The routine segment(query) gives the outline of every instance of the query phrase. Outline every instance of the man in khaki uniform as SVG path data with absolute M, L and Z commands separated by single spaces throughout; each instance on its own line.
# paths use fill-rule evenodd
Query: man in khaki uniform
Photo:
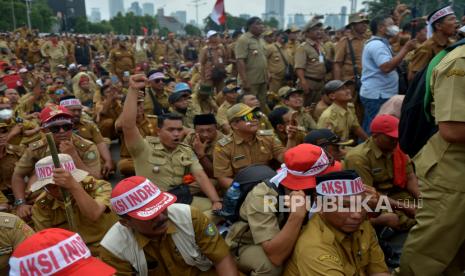
M 123 76 L 124 72 L 131 72 L 135 67 L 134 54 L 132 50 L 128 48 L 124 41 L 120 37 L 117 47 L 112 49 L 109 54 L 109 60 L 111 64 L 112 69 L 112 73 L 118 76 L 119 80 L 123 80 Z
M 323 210 L 316 213 L 310 213 L 310 219 L 307 225 L 301 231 L 292 255 L 288 263 L 283 275 L 287 276 L 310 275 L 364 275 L 390 276 L 389 270 L 384 260 L 384 255 L 379 245 L 375 231 L 366 218 L 366 210 L 362 209 L 350 212 L 337 210 L 332 212 Z M 359 176 L 354 171 L 340 171 L 317 177 L 317 193 L 320 198 L 333 198 L 339 201 L 344 201 L 344 206 L 357 202 L 357 198 L 364 199 L 364 189 Z M 344 191 L 350 191 L 350 184 L 361 183 L 361 191 L 357 192 L 337 193 L 337 189 L 331 184 L 335 182 L 344 185 Z M 332 187 L 328 192 L 321 187 Z
M 420 191 L 423 201 L 422 208 L 418 209 L 416 217 L 418 223 L 410 232 L 403 250 L 401 260 L 401 275 L 420 275 L 424 276 L 441 275 L 460 275 L 464 272 L 465 246 L 465 226 L 463 218 L 465 217 L 465 188 L 463 181 L 465 174 L 465 140 L 462 135 L 465 129 L 465 114 L 463 110 L 465 99 L 463 92 L 465 69 L 465 46 L 459 46 L 442 59 L 433 71 L 431 81 L 431 91 L 433 98 L 431 113 L 439 127 L 439 131 L 430 138 L 427 143 L 414 159 L 417 174 L 421 181 Z
M 171 106 L 169 112 L 173 113 L 182 117 L 183 126 L 187 128 L 193 129 L 193 119 L 195 115 L 195 111 L 192 106 L 191 101 L 191 91 L 189 86 L 185 83 L 177 83 L 174 92 L 169 96 L 168 100 Z
M 289 62 L 290 59 L 288 55 L 287 51 L 285 51 L 283 34 L 278 34 L 274 43 L 270 44 L 267 48 L 267 58 L 269 77 L 270 75 L 269 84 L 269 91 L 277 93 L 281 87 L 285 85 L 285 80 L 286 66 Z
M 259 129 L 262 130 L 272 130 L 273 128 L 266 115 L 262 112 L 260 107 L 260 103 L 256 96 L 251 94 L 240 94 L 237 98 L 237 103 L 242 103 L 252 108 L 256 111 L 256 113 L 259 123 Z M 227 115 L 226 118 L 227 120 Z
M 284 106 L 290 109 L 290 111 L 296 113 L 291 117 L 296 120 L 297 125 L 303 127 L 305 130 L 307 132 L 317 127 L 316 123 L 310 114 L 306 112 L 303 106 L 304 101 L 303 96 L 303 90 L 293 88 L 286 86 L 280 89 L 278 93 L 283 100 Z
M 51 72 L 57 72 L 57 65 L 62 64 L 66 64 L 66 57 L 68 56 L 68 52 L 65 45 L 63 41 L 59 40 L 57 34 L 52 34 L 50 40 L 49 40 L 42 44 L 41 49 L 41 53 L 44 58 L 48 59 L 50 66 Z
M 213 87 L 200 84 L 196 89 L 191 98 L 191 102 L 190 106 L 195 114 L 217 114 L 218 106 L 213 96 L 214 94 Z
M 415 50 L 408 67 L 409 70 L 408 75 L 409 80 L 413 79 L 416 73 L 420 71 L 427 66 L 433 57 L 448 46 L 452 44 L 452 38 L 455 36 L 457 27 L 457 19 L 452 8 L 449 6 L 435 11 L 430 14 L 427 19 L 432 28 L 433 32 L 432 36 L 430 37 Z
M 61 153 L 65 153 L 71 155 L 77 167 L 82 170 L 86 171 L 98 179 L 101 177 L 101 173 L 100 156 L 97 147 L 93 143 L 78 136 L 72 133 L 73 126 L 72 121 L 73 116 L 66 108 L 59 106 L 49 106 L 42 111 L 40 116 L 44 133 L 52 132 L 57 148 Z M 25 176 L 34 179 L 34 166 L 37 161 L 50 154 L 48 144 L 45 137 L 38 141 L 31 143 L 17 163 L 12 178 L 12 187 L 15 198 L 15 204 L 17 207 L 17 215 L 23 218 L 30 216 L 31 212 L 31 206 L 26 203 L 26 187 Z
M 184 202 L 197 207 L 203 211 L 211 209 L 220 209 L 222 206 L 221 201 L 214 187 L 200 164 L 198 159 L 192 149 L 187 145 L 181 143 L 181 137 L 183 133 L 182 118 L 174 114 L 169 114 L 158 116 L 158 137 L 142 137 L 137 127 L 136 121 L 137 95 L 139 90 L 145 87 L 144 83 L 146 79 L 144 75 L 135 75 L 131 77 L 130 86 L 121 117 L 121 121 L 125 140 L 128 150 L 134 161 L 136 175 L 143 176 L 155 180 L 162 190 L 167 191 L 175 189 L 182 189 L 183 185 L 189 184 L 193 181 L 188 182 L 189 175 L 194 176 L 202 191 L 209 198 L 194 197 L 191 202 Z
M 285 48 L 288 55 L 290 64 L 294 66 L 295 54 L 299 43 L 297 39 L 298 35 L 300 31 L 297 27 L 293 26 L 292 27 L 286 30 L 285 31 L 285 32 L 288 36 L 288 41 Z
M 218 109 L 216 118 L 221 129 L 222 133 L 228 134 L 231 132 L 231 128 L 227 119 L 226 115 L 228 109 L 236 103 L 238 95 L 238 92 L 240 89 L 235 78 L 227 80 L 224 88 L 223 89 L 224 101 Z
M 52 157 L 48 156 L 38 161 L 35 166 L 36 169 L 37 181 L 31 185 L 31 191 L 34 192 L 45 189 L 37 199 L 32 208 L 32 219 L 36 231 L 57 227 L 74 231 L 79 233 L 94 256 L 98 256 L 99 244 L 100 241 L 108 230 L 118 219 L 115 213 L 111 212 L 110 203 L 111 184 L 103 180 L 99 180 L 93 177 L 88 176 L 88 172 L 77 169 L 70 155 L 64 154 L 58 154 L 62 168 L 55 169 L 53 162 Z M 72 199 L 72 203 L 73 222 L 76 229 L 70 229 L 70 223 L 67 219 L 65 207 L 60 189 L 66 189 Z
M 296 51 L 294 62 L 294 67 L 302 88 L 304 91 L 304 106 L 309 106 L 314 103 L 318 102 L 321 96 L 324 86 L 326 70 L 325 61 L 325 54 L 323 49 L 320 44 L 320 40 L 322 37 L 322 23 L 317 21 L 312 21 L 306 25 L 303 31 L 306 37 L 306 41 L 299 45 Z
M 169 112 L 169 103 L 168 99 L 169 95 L 164 89 L 165 85 L 164 82 L 165 76 L 161 71 L 151 70 L 147 75 L 149 82 L 150 86 L 145 89 L 144 110 L 145 114 L 150 115 L 160 115 Z
M 415 223 L 414 217 L 415 209 L 413 206 L 413 200 L 419 198 L 418 181 L 409 158 L 398 148 L 398 119 L 391 115 L 377 115 L 372 122 L 371 129 L 372 137 L 347 152 L 344 164 L 345 168 L 355 170 L 361 177 L 364 184 L 375 188 L 377 192 L 387 196 L 395 213 L 383 213 L 377 217 L 370 220 L 374 225 L 388 226 L 398 230 L 409 230 Z M 402 200 L 406 202 L 397 202 L 397 200 Z
M 148 136 L 157 136 L 158 124 L 157 120 L 157 116 L 153 115 L 148 115 L 144 113 L 145 99 L 139 99 L 138 101 L 136 123 L 139 131 L 142 137 L 144 138 Z M 120 116 L 115 123 L 116 130 L 120 135 L 120 159 L 118 162 L 118 168 L 121 174 L 127 177 L 135 175 L 134 162 L 127 148 L 122 131 L 121 120 Z
M 8 275 L 9 269 L 8 262 L 11 255 L 15 248 L 20 244 L 27 238 L 33 235 L 34 233 L 33 229 L 29 226 L 22 220 L 18 217 L 12 214 L 0 212 L 0 275 Z
M 207 45 L 202 48 L 200 52 L 199 58 L 200 66 L 201 84 L 215 88 L 215 93 L 220 93 L 224 85 L 224 80 L 226 77 L 226 63 L 229 58 L 226 50 L 220 42 L 219 34 L 215 31 L 211 30 L 207 34 Z
M 272 110 L 268 116 L 269 121 L 273 127 L 275 134 L 279 139 L 283 145 L 287 145 L 288 138 L 287 137 L 287 127 L 291 125 L 297 126 L 297 131 L 295 139 L 295 144 L 301 144 L 304 138 L 308 131 L 302 126 L 298 125 L 294 117 L 295 112 L 286 107 L 282 106 L 283 107 L 278 107 Z
M 273 158 L 281 163 L 283 154 L 285 150 L 281 142 L 274 134 L 273 130 L 259 130 L 259 124 L 257 110 L 241 103 L 233 106 L 227 112 L 227 117 L 233 131 L 231 135 L 219 140 L 216 145 L 214 153 L 214 175 L 218 180 L 222 187 L 227 188 L 231 185 L 233 179 L 237 172 L 249 165 L 254 164 L 262 164 L 267 165 Z M 294 138 L 295 130 L 288 133 L 288 148 L 294 145 Z
M 369 20 L 358 13 L 350 15 L 349 23 L 345 28 L 352 30 L 348 36 L 342 38 L 336 45 L 335 59 L 334 60 L 333 69 L 334 79 L 339 80 L 349 80 L 356 81 L 354 74 L 355 70 L 357 73 L 357 77 L 360 78 L 362 67 L 361 60 L 363 48 L 366 39 L 366 33 Z M 355 60 L 355 65 L 353 64 L 353 60 Z
M 237 63 L 237 67 L 241 83 L 241 86 L 245 93 L 256 95 L 259 100 L 262 112 L 268 113 L 269 109 L 266 100 L 268 75 L 267 77 L 267 63 L 265 43 L 260 36 L 264 30 L 263 22 L 257 17 L 253 17 L 248 20 L 246 25 L 247 29 L 247 33 L 243 34 L 237 41 L 235 52 Z
M 168 35 L 168 39 L 165 44 L 164 58 L 165 62 L 169 63 L 172 66 L 177 67 L 178 64 L 182 62 L 183 58 L 182 53 L 182 47 L 181 43 L 177 40 L 175 38 L 175 34 L 171 32 Z
M 325 85 L 325 91 L 329 98 L 331 99 L 332 103 L 327 109 L 323 111 L 318 121 L 318 128 L 325 128 L 330 129 L 343 140 L 349 140 L 352 134 L 362 140 L 366 140 L 368 137 L 361 127 L 356 116 L 352 102 L 352 94 L 351 90 L 348 86 L 354 83 L 350 80 L 344 82 L 339 80 L 332 80 Z
M 45 92 L 46 90 L 46 84 L 37 78 L 34 82 L 33 87 L 31 92 L 24 95 L 20 98 L 19 103 L 16 109 L 19 116 L 26 119 L 37 119 L 40 112 L 45 106 L 49 99 Z

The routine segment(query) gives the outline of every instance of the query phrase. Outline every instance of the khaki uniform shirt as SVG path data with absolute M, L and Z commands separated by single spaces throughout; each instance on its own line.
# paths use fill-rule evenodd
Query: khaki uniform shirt
M 197 267 L 186 264 L 183 258 L 176 247 L 171 235 L 177 231 L 176 226 L 170 221 L 168 221 L 168 229 L 166 234 L 157 239 L 151 240 L 139 233 L 135 232 L 135 236 L 137 243 L 143 250 L 147 261 L 148 270 L 148 275 L 152 276 L 159 275 L 183 275 L 187 276 L 202 275 L 216 275 L 215 267 L 213 266 L 209 271 L 205 272 L 200 271 Z M 203 254 L 214 263 L 217 263 L 224 259 L 229 253 L 229 249 L 217 230 L 215 225 L 204 215 L 198 209 L 191 207 L 191 211 L 192 221 L 196 243 Z M 100 259 L 118 270 L 118 275 L 134 275 L 135 272 L 131 264 L 120 259 L 104 248 L 101 249 Z
M 170 107 L 170 112 L 181 116 L 182 118 L 183 126 L 187 128 L 193 129 L 194 128 L 193 121 L 195 115 L 198 114 L 192 107 L 193 106 L 189 106 L 187 109 L 186 113 L 184 114 L 180 112 L 175 110 L 174 108 Z
M 342 80 L 354 80 L 354 71 L 351 53 L 349 46 L 349 42 L 351 43 L 353 50 L 355 62 L 356 62 L 358 75 L 361 76 L 362 64 L 361 65 L 362 54 L 363 48 L 366 41 L 365 37 L 360 38 L 358 37 L 350 36 L 348 37 L 343 37 L 337 44 L 335 50 L 335 57 L 334 62 L 340 63 L 342 67 L 341 74 Z
M 68 54 L 68 52 L 65 45 L 62 41 L 58 41 L 57 45 L 52 45 L 54 44 L 50 41 L 46 41 L 41 47 L 41 53 L 43 57 L 49 57 L 53 60 L 57 61 L 58 62 L 64 62 Z
M 384 255 L 378 243 L 375 231 L 367 219 L 360 226 L 359 230 L 349 235 L 339 231 L 324 221 L 320 214 L 315 214 L 303 229 L 297 241 L 292 255 L 283 274 L 284 276 L 301 275 L 322 275 L 366 276 L 389 271 L 384 260 Z
M 323 56 L 324 56 L 324 50 L 315 42 L 309 39 L 299 45 L 296 51 L 294 62 L 294 69 L 304 69 L 305 73 L 305 77 L 315 80 L 319 80 L 323 81 L 325 77 L 326 73 L 326 69 Z
M 168 99 L 169 95 L 168 93 L 164 91 L 160 93 L 157 93 L 150 88 L 147 88 L 146 91 L 144 101 L 144 113 L 147 114 L 154 115 L 154 103 L 153 103 L 151 95 L 148 93 L 152 92 L 154 97 L 158 102 L 160 106 L 164 109 L 164 113 L 168 111 L 169 107 L 169 104 Z
M 183 59 L 182 52 L 182 47 L 180 42 L 176 40 L 172 41 L 174 42 L 166 41 L 165 46 L 165 61 L 171 64 L 181 63 Z
M 156 136 L 158 131 L 158 125 L 157 116 L 153 115 L 145 115 L 143 120 L 139 122 L 137 122 L 137 125 L 140 135 L 145 138 L 147 136 Z M 121 159 L 126 158 L 131 158 L 131 156 L 128 150 L 124 140 L 124 136 L 122 133 L 120 136 L 120 155 Z
M 246 66 L 246 70 L 247 80 L 249 84 L 259 84 L 263 83 L 267 81 L 267 62 L 265 45 L 265 41 L 261 38 L 255 38 L 249 31 L 238 38 L 235 49 L 236 59 L 244 59 Z
M 31 143 L 19 160 L 16 164 L 14 172 L 24 176 L 30 176 L 34 171 L 34 167 L 36 162 L 45 157 L 50 155 L 50 151 L 48 147 L 48 144 L 45 138 L 41 139 L 41 140 Z M 92 168 L 96 168 L 100 172 L 101 166 L 100 161 L 100 157 L 99 153 L 95 144 L 75 134 L 72 134 L 71 139 L 72 142 L 75 147 L 78 154 L 82 160 L 85 165 Z
M 394 175 L 393 170 L 393 163 L 392 154 L 385 155 L 377 146 L 371 136 L 367 141 L 349 150 L 345 158 L 344 168 L 349 169 L 354 169 L 359 174 L 362 179 L 364 184 L 371 186 L 382 192 L 388 193 L 390 189 L 394 188 L 393 179 Z M 411 163 L 409 162 L 406 169 L 408 174 L 412 172 L 413 170 Z
M 40 45 L 36 42 L 29 42 L 28 45 L 27 59 L 28 63 L 33 64 L 39 63 L 40 62 L 42 58 L 41 54 L 41 50 Z
M 219 69 L 225 69 L 228 58 L 227 52 L 223 45 L 214 45 L 216 46 L 210 45 L 205 46 L 200 50 L 199 61 L 201 66 L 200 70 L 201 70 L 202 81 L 208 84 L 212 84 L 212 73 L 215 67 Z
M 274 238 L 280 231 L 280 224 L 284 218 L 280 213 L 279 218 L 275 212 L 271 211 L 278 208 L 275 206 L 265 206 L 265 197 L 277 197 L 278 193 L 273 189 L 269 187 L 266 183 L 263 182 L 256 185 L 247 195 L 240 209 L 240 214 L 241 220 L 233 224 L 230 229 L 226 238 L 227 243 L 233 248 L 245 245 L 259 245 Z
M 452 44 L 452 41 L 449 41 L 445 44 L 439 43 L 437 36 L 434 32 L 433 36 L 421 44 L 415 51 L 411 60 L 409 64 L 409 72 L 415 73 L 420 71 L 427 66 L 434 56 L 444 49 L 448 46 Z
M 97 202 L 102 204 L 108 208 L 103 213 L 97 222 L 92 221 L 81 213 L 77 204 L 72 200 L 74 220 L 77 230 L 88 246 L 97 246 L 111 226 L 118 221 L 117 215 L 111 211 L 111 206 L 110 201 L 112 188 L 110 183 L 103 180 L 98 180 L 88 175 L 81 183 L 85 191 Z M 65 207 L 63 202 L 53 197 L 44 191 L 37 199 L 32 208 L 32 218 L 36 231 L 39 231 L 48 228 L 61 228 L 70 230 L 66 216 Z
M 326 128 L 330 129 L 337 135 L 344 140 L 350 139 L 351 132 L 360 126 L 356 115 L 353 106 L 346 109 L 334 103 L 332 103 L 321 115 L 318 121 L 318 128 Z
M 316 123 L 311 115 L 304 111 L 304 108 L 299 109 L 301 110 L 296 110 L 290 107 L 285 105 L 291 112 L 293 111 L 297 111 L 296 120 L 298 124 L 298 126 L 304 127 L 306 131 L 309 131 L 317 128 L 317 124 Z
M 294 65 L 295 55 L 298 46 L 298 42 L 297 41 L 291 42 L 293 41 L 289 41 L 286 45 L 286 51 L 289 58 L 289 60 L 290 64 Z
M 454 191 L 465 192 L 465 185 L 463 185 L 463 179 L 465 179 L 465 145 L 458 143 L 448 143 L 437 131 L 429 140 L 419 153 L 415 156 L 414 160 L 417 174 L 422 181 L 427 185 L 433 185 L 443 187 Z M 463 88 L 465 84 L 465 46 L 459 46 L 442 59 L 433 71 L 431 81 L 431 92 L 433 97 L 432 110 L 432 115 L 435 117 L 436 123 L 450 121 L 461 122 L 465 122 L 465 113 L 463 109 L 465 105 L 465 96 L 463 92 Z
M 245 167 L 252 164 L 268 164 L 273 158 L 281 162 L 282 160 L 282 155 L 285 150 L 281 142 L 274 134 L 273 130 L 259 130 L 254 140 L 247 142 L 235 133 L 218 141 L 215 147 L 215 151 L 213 155 L 214 159 L 214 177 L 232 177 L 239 171 Z
M 284 79 L 285 75 L 286 67 L 286 63 L 289 63 L 289 59 L 288 54 L 280 43 L 276 42 L 271 44 L 267 47 L 267 53 L 268 71 L 271 78 L 276 79 L 280 79 L 278 80 Z
M 75 131 L 77 131 L 77 133 L 76 134 L 85 139 L 89 140 L 95 144 L 96 145 L 101 143 L 104 142 L 103 137 L 99 130 L 97 126 L 93 121 L 89 121 L 81 118 L 80 122 L 79 123 L 75 125 Z
M 16 110 L 20 116 L 20 117 L 24 117 L 29 114 L 36 112 L 40 112 L 45 106 L 49 100 L 48 96 L 44 96 L 38 101 L 36 101 L 32 100 L 33 95 L 30 93 L 23 95 L 20 99 Z
M 25 239 L 34 234 L 34 231 L 22 220 L 18 217 L 12 214 L 0 212 L 0 271 L 1 275 L 8 275 L 8 263 L 9 259 L 15 248 L 25 240 Z
M 191 108 L 195 114 L 207 114 L 211 113 L 216 114 L 218 109 L 218 108 L 216 101 L 212 98 L 214 97 L 209 97 L 206 99 L 200 99 L 199 96 L 198 92 L 196 92 L 192 95 L 191 104 Z
M 222 139 L 226 136 L 224 134 L 219 131 L 217 131 L 217 134 L 215 140 L 210 143 L 207 143 L 205 151 L 205 156 L 206 154 L 207 158 L 213 161 L 213 154 L 215 146 L 218 140 Z M 186 144 L 187 144 L 192 147 L 195 139 L 195 132 L 191 132 L 185 137 L 184 142 Z
M 125 71 L 129 71 L 133 70 L 135 66 L 134 55 L 132 50 L 127 49 L 123 49 L 118 47 L 118 48 L 110 50 L 109 59 L 112 65 L 113 70 L 117 74 L 121 74 Z
M 180 144 L 172 151 L 168 151 L 161 143 L 158 137 L 147 136 L 145 139 L 141 139 L 133 144 L 131 145 L 126 145 L 134 161 L 134 164 L 136 175 L 146 177 L 158 186 L 161 190 L 166 191 L 174 187 L 183 183 L 183 176 L 189 173 L 202 170 L 203 169 L 192 149 L 188 145 Z
M 226 101 L 224 101 L 218 109 L 218 111 L 216 117 L 218 125 L 221 126 L 228 124 L 229 124 L 226 114 L 227 110 L 234 104 L 231 104 Z
M 318 121 L 321 115 L 329 106 L 322 100 L 320 100 L 315 107 L 315 108 L 313 112 L 313 118 L 317 121 Z

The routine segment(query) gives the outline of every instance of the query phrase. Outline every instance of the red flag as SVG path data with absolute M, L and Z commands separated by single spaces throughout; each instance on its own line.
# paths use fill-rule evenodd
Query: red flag
M 145 27 L 142 27 L 142 29 L 145 37 L 146 35 L 147 37 L 148 31 L 149 30 Z
M 212 14 L 211 12 L 210 17 L 216 24 L 220 25 L 224 25 L 226 22 L 226 17 L 224 5 L 224 0 L 217 0 L 213 9 Z

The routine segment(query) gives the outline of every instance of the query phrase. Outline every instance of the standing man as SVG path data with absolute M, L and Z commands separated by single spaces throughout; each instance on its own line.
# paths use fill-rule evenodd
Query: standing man
M 300 31 L 297 27 L 293 26 L 292 27 L 286 30 L 285 31 L 288 37 L 288 41 L 286 45 L 286 51 L 289 58 L 289 60 L 290 64 L 294 65 L 294 60 L 296 51 L 299 44 L 297 38 L 300 32 Z
M 410 40 L 404 45 L 397 55 L 394 55 L 388 40 L 398 35 L 399 31 L 399 27 L 395 25 L 393 19 L 389 16 L 381 16 L 373 19 L 370 23 L 370 27 L 373 37 L 368 40 L 365 45 L 362 56 L 362 65 L 363 63 L 360 96 L 365 110 L 363 122 L 363 129 L 369 134 L 369 127 L 371 122 L 378 112 L 382 104 L 390 98 L 398 93 L 399 76 L 396 70 L 398 65 L 401 63 L 407 53 L 415 48 L 416 40 Z
M 125 42 L 123 37 L 118 37 L 117 46 L 110 51 L 109 56 L 109 60 L 111 64 L 112 72 L 119 77 L 120 81 L 122 81 L 124 72 L 128 72 L 132 71 L 135 67 L 135 63 L 134 54 L 132 50 L 128 48 Z
M 183 58 L 182 53 L 182 48 L 181 43 L 177 40 L 175 38 L 175 34 L 171 31 L 168 35 L 168 40 L 166 41 L 165 48 L 164 56 L 165 62 L 169 63 L 172 66 L 177 67 L 178 64 L 182 62 Z
M 420 192 L 423 199 L 423 207 L 418 209 L 416 217 L 418 223 L 410 232 L 403 250 L 401 260 L 401 275 L 420 275 L 424 276 L 441 275 L 462 275 L 464 270 L 465 248 L 465 224 L 463 219 L 465 215 L 465 187 L 463 183 L 465 172 L 465 120 L 463 109 L 465 101 L 465 96 L 463 92 L 464 80 L 462 73 L 465 69 L 465 46 L 459 46 L 442 59 L 433 71 L 431 81 L 431 93 L 434 97 L 431 112 L 434 117 L 439 129 L 428 141 L 414 159 L 417 175 L 421 181 Z M 447 235 L 443 230 L 447 228 Z
M 89 66 L 92 60 L 92 51 L 90 46 L 87 42 L 86 38 L 82 35 L 78 35 L 77 40 L 78 38 L 78 42 L 74 47 L 74 59 L 76 64 L 80 64 L 84 66 Z
M 238 39 L 235 50 L 238 71 L 241 83 L 241 86 L 245 93 L 254 95 L 259 99 L 262 112 L 268 113 L 269 109 L 266 100 L 268 76 L 267 75 L 267 62 L 265 44 L 264 40 L 260 36 L 264 30 L 264 25 L 260 18 L 256 17 L 252 17 L 247 21 L 246 28 L 247 32 Z
M 48 60 L 52 72 L 57 72 L 57 65 L 62 64 L 66 64 L 66 57 L 68 56 L 68 52 L 65 45 L 64 45 L 63 41 L 59 40 L 57 34 L 52 34 L 49 41 L 46 41 L 41 47 L 41 52 L 42 56 Z
M 312 21 L 307 24 L 303 30 L 306 38 L 306 41 L 299 45 L 296 51 L 294 65 L 301 86 L 304 92 L 304 106 L 310 106 L 317 103 L 319 100 L 324 87 L 326 71 L 325 60 L 325 54 L 320 42 L 323 34 L 322 23 L 317 21 Z
M 267 48 L 267 52 L 268 72 L 270 77 L 269 82 L 269 91 L 277 93 L 281 87 L 283 87 L 286 83 L 285 84 L 286 67 L 289 63 L 290 58 L 289 57 L 287 51 L 285 51 L 284 39 L 285 33 L 281 33 L 276 36 L 275 42 L 270 44 Z
M 199 60 L 200 66 L 201 84 L 207 86 L 216 88 L 215 94 L 217 94 L 221 92 L 224 85 L 224 80 L 226 77 L 226 70 L 225 70 L 227 59 L 228 61 L 227 53 L 224 47 L 220 42 L 220 38 L 218 32 L 211 30 L 207 34 L 207 45 L 201 49 Z

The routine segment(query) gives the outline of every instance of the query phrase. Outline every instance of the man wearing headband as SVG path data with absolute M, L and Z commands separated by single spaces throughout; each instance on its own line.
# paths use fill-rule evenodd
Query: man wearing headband
M 380 193 L 388 196 L 392 205 L 395 210 L 394 213 L 383 213 L 376 218 L 372 218 L 372 224 L 377 225 L 388 226 L 398 230 L 409 230 L 415 223 L 414 217 L 415 209 L 413 206 L 413 200 L 419 197 L 418 185 L 418 181 L 409 158 L 402 152 L 398 146 L 398 127 L 399 121 L 396 117 L 386 114 L 375 116 L 371 124 L 370 131 L 372 135 L 368 140 L 348 151 L 345 160 L 345 168 L 355 170 L 361 177 L 366 185 L 373 187 Z
M 309 205 L 305 197 L 315 186 L 315 177 L 320 174 L 326 173 L 338 168 L 333 166 L 323 150 L 319 147 L 307 144 L 302 144 L 286 151 L 284 155 L 284 162 L 277 174 L 274 173 L 267 179 L 253 187 L 240 207 L 240 220 L 232 225 L 226 239 L 231 246 L 231 251 L 236 253 L 240 270 L 247 275 L 281 275 L 283 266 L 292 252 L 294 245 L 306 216 Z M 285 195 L 289 197 L 290 206 L 285 206 L 294 211 L 289 213 L 279 209 L 282 205 L 282 200 Z
M 414 54 L 409 64 L 409 72 L 408 74 L 409 80 L 412 80 L 416 73 L 420 71 L 425 67 L 426 67 L 433 57 L 448 46 L 452 44 L 452 39 L 456 33 L 457 23 L 457 19 L 451 6 L 447 6 L 440 9 L 436 10 L 429 15 L 427 19 L 428 38 L 420 47 L 416 49 Z
M 202 167 L 197 157 L 191 147 L 181 142 L 184 134 L 184 129 L 182 123 L 183 118 L 175 114 L 170 113 L 162 115 L 158 117 L 158 137 L 149 136 L 144 139 L 137 128 L 136 119 L 137 99 L 139 90 L 144 88 L 146 77 L 142 75 L 133 75 L 130 80 L 130 88 L 126 99 L 121 117 L 121 121 L 126 145 L 130 153 L 134 160 L 136 175 L 143 176 L 156 181 L 163 191 L 170 191 L 177 193 L 179 202 L 190 204 L 204 211 L 212 209 L 221 209 L 222 205 L 221 200 L 216 191 Z M 195 179 L 201 190 L 208 198 L 192 196 L 187 185 L 192 183 Z M 179 196 L 182 192 L 183 196 Z
M 236 266 L 227 246 L 216 227 L 210 220 L 197 209 L 185 204 L 175 204 L 177 199 L 174 195 L 162 191 L 148 179 L 138 176 L 134 176 L 123 180 L 116 185 L 111 194 L 111 203 L 114 211 L 119 215 L 120 219 L 107 233 L 101 243 L 102 247 L 100 258 L 108 264 L 116 268 L 121 275 L 201 275 L 205 274 L 212 275 L 216 273 L 223 276 L 238 275 Z
M 100 156 L 97 147 L 91 142 L 78 136 L 72 132 L 73 128 L 73 115 L 64 107 L 52 105 L 44 108 L 40 114 L 41 126 L 44 133 L 52 133 L 55 142 L 59 152 L 68 154 L 72 157 L 77 168 L 88 172 L 97 179 L 101 178 L 101 173 Z M 48 144 L 44 136 L 41 140 L 31 143 L 17 163 L 12 178 L 12 187 L 15 198 L 15 204 L 17 207 L 17 213 L 21 218 L 25 218 L 31 215 L 31 206 L 26 203 L 26 186 L 25 177 L 29 177 L 30 179 L 34 179 L 34 164 L 41 159 L 49 154 Z
M 273 130 L 259 130 L 259 120 L 261 113 L 256 108 L 252 108 L 244 104 L 238 103 L 227 110 L 227 117 L 233 131 L 233 134 L 218 141 L 214 153 L 214 175 L 219 181 L 221 186 L 225 188 L 229 188 L 236 173 L 247 166 L 253 164 L 261 164 L 268 165 L 270 161 L 274 159 L 281 162 L 285 149 L 280 141 L 274 134 Z M 289 148 L 295 145 L 294 137 L 296 131 L 296 127 L 288 127 L 288 146 Z
M 81 137 L 91 141 L 95 144 L 98 150 L 103 161 L 102 171 L 102 175 L 106 180 L 110 172 L 114 171 L 114 166 L 112 158 L 108 146 L 105 142 L 104 139 L 97 126 L 92 120 L 91 118 L 85 118 L 82 113 L 83 107 L 79 99 L 77 99 L 73 96 L 67 96 L 62 98 L 60 102 L 60 106 L 63 106 L 68 109 L 73 116 L 73 120 L 74 128 L 75 132 Z
M 165 86 L 164 82 L 165 76 L 161 71 L 155 70 L 151 70 L 147 75 L 150 85 L 145 89 L 144 110 L 145 114 L 152 115 L 160 115 L 168 112 L 169 106 L 168 97 L 169 95 L 165 92 L 164 88 Z
M 323 208 L 316 213 L 311 213 L 311 218 L 298 237 L 294 250 L 283 275 L 287 276 L 308 275 L 366 275 L 389 276 L 390 274 L 384 260 L 384 255 L 378 243 L 375 231 L 366 217 L 366 210 L 361 206 L 351 206 L 364 199 L 364 185 L 357 173 L 353 171 L 339 171 L 316 177 L 316 189 L 317 197 L 322 199 L 316 202 L 324 202 L 329 199 L 335 199 L 336 207 L 353 208 L 353 210 L 325 210 L 324 204 L 313 206 Z M 359 211 L 354 207 L 360 207 Z
M 98 256 L 99 244 L 104 235 L 117 220 L 117 216 L 111 211 L 110 202 L 111 184 L 106 181 L 97 179 L 89 175 L 88 172 L 78 169 L 70 155 L 64 154 L 58 154 L 61 167 L 56 170 L 51 156 L 44 157 L 35 164 L 35 173 L 37 180 L 31 186 L 31 192 L 38 192 L 42 191 L 35 202 L 32 208 L 32 219 L 35 230 L 39 231 L 48 228 L 58 226 L 61 228 L 77 231 L 82 237 L 94 256 Z M 67 217 L 62 194 L 60 189 L 65 189 L 69 194 L 72 199 L 71 203 L 73 214 L 73 218 L 76 229 L 71 229 Z
M 45 276 L 55 275 L 56 276 L 68 276 L 89 275 L 108 276 L 115 275 L 116 270 L 95 257 L 92 257 L 90 251 L 79 234 L 60 228 L 50 228 L 39 232 L 28 238 L 15 249 L 12 256 L 9 261 L 10 269 L 10 276 L 22 276 L 39 274 Z

